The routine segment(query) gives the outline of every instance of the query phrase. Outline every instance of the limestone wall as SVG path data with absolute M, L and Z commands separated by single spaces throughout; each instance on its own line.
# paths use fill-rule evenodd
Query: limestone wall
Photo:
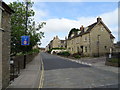
M 9 66 L 10 60 L 10 32 L 11 34 L 10 27 L 10 14 L 8 12 L 4 11 L 2 13 L 2 25 L 1 26 L 4 30 L 4 32 L 2 34 L 2 72 L 3 70 L 2 75 L 2 87 L 4 88 L 8 86 L 10 79 L 10 73 L 9 69 L 10 65 Z

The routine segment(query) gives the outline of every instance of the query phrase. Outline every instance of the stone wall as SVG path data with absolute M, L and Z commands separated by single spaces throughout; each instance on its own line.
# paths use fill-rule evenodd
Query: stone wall
M 2 75 L 2 87 L 4 88 L 8 86 L 10 79 L 10 73 L 9 68 L 10 64 L 9 66 L 10 54 L 10 32 L 11 34 L 10 27 L 10 14 L 4 10 L 2 13 L 2 25 L 1 25 L 4 30 L 4 32 L 2 34 L 2 72 L 3 70 Z
M 90 40 L 91 44 L 90 47 L 91 45 L 91 51 L 92 55 L 100 53 L 98 54 L 100 55 L 104 55 L 105 53 L 109 53 L 111 46 L 113 49 L 113 43 L 111 38 L 110 37 L 110 33 L 104 28 L 102 24 L 100 24 L 96 25 L 93 29 L 93 31 L 92 29 L 90 34 L 91 42 Z M 100 41 L 99 42 L 99 43 L 96 42 Z
M 21 70 L 22 69 L 24 68 L 24 56 L 22 55 L 18 56 L 16 56 L 12 59 L 14 60 L 14 65 L 18 67 L 18 63 Z M 36 53 L 32 54 L 26 55 L 26 64 L 27 64 L 33 60 L 34 58 L 38 53 Z
M 1 28 L 1 21 L 2 9 L 1 8 L 2 6 L 0 1 L 0 90 L 1 90 L 2 86 L 2 32 L 3 32 Z
M 2 30 L 0 28 L 0 90 L 2 87 Z

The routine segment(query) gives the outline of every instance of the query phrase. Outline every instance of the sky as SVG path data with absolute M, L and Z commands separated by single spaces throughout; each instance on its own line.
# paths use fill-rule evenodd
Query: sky
M 35 15 L 34 17 L 36 22 L 40 23 L 44 21 L 47 24 L 39 31 L 43 31 L 45 34 L 45 39 L 44 37 L 41 41 L 41 47 L 45 47 L 53 38 L 53 37 L 57 35 L 60 39 L 64 40 L 66 35 L 67 37 L 69 32 L 72 28 L 80 28 L 81 24 L 82 25 L 85 27 L 92 24 L 97 21 L 97 17 L 101 17 L 103 21 L 106 25 L 111 31 L 112 33 L 115 37 L 115 42 L 119 41 L 118 40 L 118 4 L 117 0 L 111 0 L 111 2 L 108 2 L 108 0 L 98 0 L 96 3 L 95 0 L 84 0 L 84 3 L 83 0 L 74 0 L 74 3 L 73 0 L 53 0 L 34 0 L 33 10 L 35 11 Z M 15 0 L 2 0 L 8 4 L 10 2 L 17 1 Z

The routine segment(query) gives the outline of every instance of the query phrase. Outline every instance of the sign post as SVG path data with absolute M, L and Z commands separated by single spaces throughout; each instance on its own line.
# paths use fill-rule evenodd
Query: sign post
M 21 45 L 26 46 L 30 44 L 30 37 L 28 36 L 21 36 Z M 24 70 L 26 66 L 26 54 L 24 54 Z

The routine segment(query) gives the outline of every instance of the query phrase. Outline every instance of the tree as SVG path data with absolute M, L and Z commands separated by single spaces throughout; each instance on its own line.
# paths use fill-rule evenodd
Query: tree
M 69 33 L 68 37 L 70 37 L 73 32 L 78 32 L 79 30 L 80 29 L 72 28 Z
M 33 17 L 35 14 L 35 13 L 32 9 L 32 7 L 34 3 L 30 2 L 28 2 L 28 6 L 29 6 L 27 17 L 28 15 L 28 22 L 27 26 L 28 26 L 26 33 L 25 33 L 26 27 L 26 7 L 25 2 L 21 2 L 17 1 L 15 2 L 9 4 L 9 5 L 15 12 L 16 13 L 12 14 L 11 19 L 11 31 L 12 29 L 11 34 L 11 52 L 12 54 L 16 54 L 20 52 L 24 52 L 25 50 L 28 51 L 32 50 L 32 47 L 35 45 L 37 45 L 37 42 L 40 42 L 41 38 L 44 37 L 44 32 L 39 32 L 38 34 L 38 31 L 47 23 L 43 22 L 38 25 L 35 25 L 35 22 Z M 21 36 L 25 35 L 27 34 L 29 37 L 30 35 L 30 45 L 28 46 L 21 46 Z

